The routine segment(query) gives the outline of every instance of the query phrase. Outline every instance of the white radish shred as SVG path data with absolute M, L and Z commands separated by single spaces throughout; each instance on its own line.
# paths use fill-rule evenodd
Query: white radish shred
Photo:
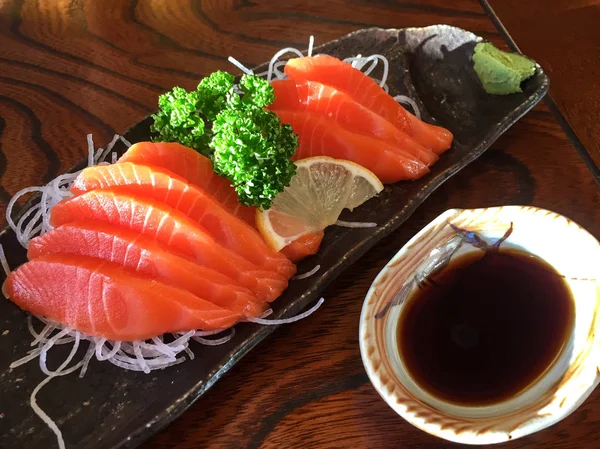
M 79 338 L 78 333 L 75 342 L 69 355 L 66 359 L 52 375 L 49 375 L 36 386 L 32 392 L 30 398 L 30 403 L 33 410 L 56 435 L 59 449 L 65 449 L 65 445 L 62 433 L 55 422 L 37 405 L 37 395 L 43 387 L 49 383 L 54 377 L 65 375 L 71 372 L 70 370 L 66 370 L 66 368 L 76 355 L 79 345 Z
M 131 142 L 128 141 L 125 137 L 121 136 L 120 135 L 120 139 L 124 145 L 128 148 L 132 146 Z
M 229 55 L 228 60 L 230 62 L 238 68 L 243 72 L 250 75 L 254 74 L 253 70 L 249 69 L 236 59 Z
M 194 336 L 198 336 L 200 337 L 216 335 L 222 332 L 226 331 L 226 329 L 218 329 L 220 330 L 204 331 L 196 331 L 194 332 Z
M 281 56 L 287 53 L 293 53 L 299 57 L 303 57 L 304 56 L 297 48 L 287 47 L 277 52 L 272 58 L 269 63 L 267 75 L 267 79 L 269 82 L 272 81 L 273 69 L 275 64 Z M 280 77 L 276 79 L 281 79 Z
M 112 149 L 121 136 L 117 134 L 115 134 L 112 140 L 103 151 L 102 147 L 98 150 L 96 156 L 94 160 L 95 164 L 98 164 L 105 161 L 109 154 L 111 153 Z
M 31 344 L 31 346 L 35 346 L 39 344 L 40 342 L 47 341 L 46 337 L 52 333 L 56 328 L 55 324 L 48 323 L 40 333 Z M 29 319 L 31 319 L 31 316 L 28 316 Z
M 398 102 L 403 104 L 407 104 L 411 106 L 413 110 L 415 116 L 420 120 L 421 118 L 421 114 L 418 106 L 415 100 L 407 96 L 402 95 L 398 95 L 394 97 L 394 100 Z
M 356 68 L 358 64 L 359 60 L 363 59 L 361 54 L 358 54 L 356 57 L 352 58 L 348 58 L 343 61 L 350 63 L 353 68 Z
M 314 268 L 307 272 L 302 274 L 293 276 L 292 279 L 293 280 L 299 280 L 308 278 L 315 274 L 315 273 L 319 271 L 320 267 L 320 265 L 316 265 Z
M 95 151 L 94 150 L 94 146 L 92 134 L 87 134 L 88 152 L 88 166 L 90 166 L 94 165 L 94 155 Z
M 9 275 L 11 271 L 7 260 L 4 251 L 3 247 L 0 243 L 0 263 L 4 272 L 7 276 Z
M 296 316 L 284 319 L 270 319 L 272 320 L 261 318 L 248 318 L 245 320 L 257 324 L 266 325 L 276 325 L 287 324 L 295 322 L 301 320 L 315 312 L 324 302 L 324 298 L 320 298 L 318 302 L 312 307 L 306 311 Z
M 6 212 L 6 219 L 8 224 L 15 233 L 17 240 L 26 250 L 30 240 L 38 235 L 41 235 L 53 229 L 49 219 L 51 209 L 59 202 L 73 196 L 69 189 L 72 183 L 83 170 L 72 173 L 66 173 L 58 176 L 44 186 L 28 187 L 17 192 L 10 200 Z M 88 166 L 107 163 L 104 161 L 112 151 L 113 164 L 117 159 L 117 154 L 111 150 L 120 139 L 126 146 L 130 147 L 132 143 L 116 133 L 105 149 L 100 148 L 95 150 L 92 135 L 88 133 L 87 137 L 88 149 Z M 21 197 L 32 193 L 40 195 L 20 217 L 16 224 L 12 217 L 14 208 Z
M 104 338 L 100 338 L 96 343 L 96 348 L 95 352 L 97 361 L 105 361 L 111 359 L 120 351 L 120 347 L 121 341 L 112 342 L 112 349 L 107 352 L 108 353 L 104 354 L 105 344 L 108 341 Z
M 185 360 L 181 353 L 189 354 L 189 341 L 196 340 L 202 344 L 213 346 L 225 343 L 233 337 L 234 329 L 210 331 L 191 331 L 173 334 L 173 341 L 165 342 L 163 335 L 146 341 L 138 341 L 128 342 L 108 340 L 104 338 L 88 336 L 54 322 L 43 317 L 35 317 L 45 325 L 39 333 L 35 330 L 31 316 L 28 316 L 28 328 L 37 347 L 31 350 L 28 355 L 14 362 L 10 367 L 15 368 L 39 356 L 40 368 L 47 376 L 56 375 L 46 365 L 47 355 L 54 346 L 71 343 L 77 340 L 89 341 L 90 347 L 81 362 L 82 370 L 80 376 L 84 375 L 91 360 L 95 356 L 98 361 L 108 361 L 120 367 L 135 371 L 142 371 L 148 373 L 153 370 L 162 369 Z M 213 336 L 218 337 L 207 339 L 202 337 Z
M 358 56 L 344 59 L 344 62 L 350 63 L 353 67 L 359 70 L 363 71 L 364 67 L 371 61 L 371 64 L 364 73 L 365 75 L 369 76 L 373 71 L 377 65 L 380 60 L 383 64 L 383 72 L 381 80 L 376 80 L 381 87 L 387 92 L 388 91 L 387 84 L 387 80 L 389 72 L 389 63 L 386 57 L 380 54 L 375 54 L 365 57 L 359 54 Z
M 220 338 L 214 339 L 210 339 L 204 338 L 196 333 L 192 338 L 195 341 L 204 345 L 213 346 L 224 344 L 231 340 L 235 334 L 235 328 L 231 328 L 229 334 L 226 335 Z
M 19 198 L 29 193 L 38 193 L 43 189 L 39 187 L 27 187 L 19 191 L 12 197 L 7 206 L 6 215 L 6 219 L 8 224 L 15 233 L 19 242 L 23 245 L 24 243 L 20 237 L 20 231 L 19 233 L 20 226 L 17 225 L 12 218 L 12 210 L 17 202 Z M 26 211 L 25 215 L 29 216 L 36 211 L 35 206 L 32 206 L 31 210 Z M 23 217 L 21 217 L 20 223 L 22 224 Z
M 314 37 L 312 34 L 309 39 L 309 43 L 307 51 L 307 54 L 310 58 L 312 55 L 314 44 Z
M 354 222 L 338 220 L 339 221 L 336 221 L 335 225 L 342 227 L 353 228 L 368 228 L 377 227 L 377 223 L 371 222 Z
M 134 352 L 137 360 L 139 364 L 142 369 L 146 374 L 150 373 L 150 369 L 145 359 L 142 354 L 139 341 L 134 341 L 133 344 Z M 167 354 L 167 357 L 169 357 L 169 354 Z
M 87 371 L 90 362 L 95 352 L 95 346 L 92 344 L 90 344 L 86 353 L 84 357 L 82 367 L 80 372 L 79 377 L 82 378 L 84 377 Z
M 17 368 L 17 367 L 27 363 L 32 360 L 38 358 L 40 355 L 41 351 L 38 347 L 34 349 L 28 351 L 28 355 L 11 363 L 12 364 L 8 367 L 11 369 Z

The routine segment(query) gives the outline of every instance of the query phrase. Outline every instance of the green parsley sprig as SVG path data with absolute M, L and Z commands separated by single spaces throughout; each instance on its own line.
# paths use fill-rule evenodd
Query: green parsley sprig
M 230 180 L 238 195 L 241 204 L 268 209 L 276 195 L 289 185 L 296 168 L 290 159 L 297 149 L 297 136 L 288 125 L 282 125 L 276 114 L 264 108 L 274 101 L 274 91 L 269 82 L 255 75 L 243 75 L 238 86 L 234 85 L 235 77 L 225 72 L 217 71 L 201 81 L 195 91 L 190 92 L 178 87 L 159 97 L 159 112 L 153 115 L 154 122 L 151 127 L 154 141 L 175 141 L 192 148 L 211 159 L 216 173 Z

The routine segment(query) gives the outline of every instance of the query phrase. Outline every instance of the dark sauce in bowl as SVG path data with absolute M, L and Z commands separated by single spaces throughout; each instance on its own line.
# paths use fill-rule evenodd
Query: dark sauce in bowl
M 574 321 L 574 303 L 569 287 L 562 276 L 546 262 L 523 251 L 510 248 L 490 252 L 474 251 L 456 257 L 439 273 L 428 278 L 408 299 L 401 314 L 398 330 L 399 353 L 409 373 L 421 388 L 436 397 L 452 403 L 464 405 L 487 405 L 509 399 L 538 379 L 555 361 L 568 340 Z

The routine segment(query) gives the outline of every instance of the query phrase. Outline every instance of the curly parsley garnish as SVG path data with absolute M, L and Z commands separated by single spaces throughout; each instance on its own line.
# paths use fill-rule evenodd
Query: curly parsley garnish
M 243 75 L 238 86 L 234 85 L 234 77 L 226 72 L 218 71 L 201 81 L 196 91 L 188 92 L 178 87 L 159 97 L 159 112 L 153 115 L 154 122 L 151 127 L 155 141 L 175 141 L 192 148 L 211 159 L 216 173 L 230 180 L 238 195 L 241 204 L 268 209 L 276 195 L 289 185 L 296 168 L 290 158 L 296 152 L 298 140 L 289 125 L 283 125 L 274 113 L 263 108 L 274 102 L 274 91 L 269 82 L 255 75 Z

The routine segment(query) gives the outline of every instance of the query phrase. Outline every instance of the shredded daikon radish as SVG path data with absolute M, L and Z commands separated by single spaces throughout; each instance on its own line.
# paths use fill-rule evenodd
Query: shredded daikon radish
M 307 54 L 310 58 L 312 55 L 314 44 L 314 37 L 312 34 L 309 39 L 309 43 L 307 53 Z
M 354 228 L 368 228 L 377 227 L 377 223 L 371 222 L 352 222 L 339 220 L 334 224 L 341 227 Z
M 420 120 L 421 118 L 421 114 L 417 104 L 416 101 L 411 98 L 407 96 L 402 95 L 398 95 L 394 97 L 394 100 L 398 102 L 403 104 L 407 104 L 411 106 L 413 110 L 414 115 Z
M 39 358 L 41 351 L 39 348 L 34 348 L 36 349 L 29 350 L 27 355 L 26 356 L 11 363 L 12 364 L 8 367 L 11 369 L 17 368 L 17 367 L 27 363 L 32 360 Z
M 298 275 L 292 277 L 292 280 L 299 280 L 307 278 L 315 274 L 320 269 L 320 265 L 316 265 L 314 268 L 307 272 L 302 274 Z
M 200 337 L 216 335 L 222 332 L 224 332 L 227 330 L 225 329 L 218 329 L 220 330 L 204 331 L 196 331 L 194 334 L 194 336 L 200 336 Z
M 360 54 L 353 58 L 347 58 L 343 61 L 351 63 L 352 67 L 356 68 L 358 64 L 358 61 L 362 59 L 362 55 Z
M 105 343 L 108 341 L 104 338 L 100 338 L 96 343 L 95 352 L 97 361 L 104 361 L 113 357 L 120 349 L 120 341 L 112 342 L 113 346 L 111 350 L 104 354 Z
M 131 142 L 128 141 L 125 137 L 121 136 L 120 135 L 120 139 L 124 144 L 127 148 L 128 148 L 132 146 Z
M 18 227 L 12 218 L 12 210 L 17 202 L 19 198 L 29 193 L 35 193 L 40 192 L 42 188 L 38 187 L 27 187 L 20 190 L 12 197 L 7 206 L 6 215 L 6 219 L 8 224 L 15 233 L 18 234 Z M 31 214 L 35 209 L 32 208 L 32 210 L 27 211 L 26 214 Z
M 0 263 L 4 272 L 5 272 L 6 276 L 8 276 L 9 275 L 11 271 L 7 260 L 4 251 L 3 247 L 0 243 Z
M 51 209 L 59 202 L 73 196 L 69 189 L 72 183 L 83 170 L 72 173 L 66 173 L 58 176 L 44 186 L 32 187 L 25 188 L 16 193 L 9 202 L 6 212 L 7 223 L 15 233 L 17 239 L 22 246 L 27 249 L 29 241 L 37 235 L 41 235 L 53 229 L 49 219 Z M 116 133 L 105 149 L 100 148 L 95 150 L 92 135 L 88 133 L 87 137 L 88 149 L 88 166 L 107 163 L 105 161 L 119 139 L 127 146 L 131 146 L 131 143 Z M 21 197 L 31 193 L 40 194 L 38 199 L 22 214 L 16 224 L 12 217 L 14 208 Z M 113 151 L 112 156 L 113 163 L 116 162 L 117 156 Z
M 142 355 L 142 354 L 139 341 L 135 341 L 133 344 L 134 352 L 138 362 L 143 371 L 147 374 L 151 371 L 145 359 Z
M 30 405 L 33 410 L 56 435 L 59 449 L 65 449 L 65 444 L 62 437 L 62 433 L 55 422 L 37 405 L 37 395 L 43 387 L 49 383 L 54 377 L 62 376 L 74 371 L 71 369 L 66 369 L 66 368 L 76 355 L 79 345 L 79 332 L 76 335 L 75 343 L 69 355 L 65 360 L 53 374 L 47 377 L 35 387 L 30 396 Z M 76 364 L 76 369 L 80 368 Z
M 272 82 L 273 68 L 275 64 L 281 56 L 287 53 L 293 53 L 300 57 L 304 56 L 297 48 L 287 47 L 277 52 L 272 58 L 269 63 L 267 75 L 267 80 Z M 276 78 L 279 79 L 281 78 Z
M 230 62 L 246 74 L 250 74 L 250 75 L 254 74 L 253 70 L 249 69 L 236 59 L 229 55 L 228 60 Z
M 192 336 L 193 340 L 204 345 L 213 346 L 220 345 L 225 343 L 232 339 L 235 334 L 235 329 L 232 327 L 229 333 L 223 337 L 216 339 L 209 339 L 196 335 Z
M 321 298 L 315 305 L 306 311 L 296 316 L 284 319 L 271 319 L 271 320 L 260 318 L 248 318 L 245 320 L 257 324 L 266 325 L 278 325 L 292 323 L 301 320 L 315 312 L 324 302 L 324 298 Z
M 48 323 L 40 333 L 31 344 L 31 346 L 35 346 L 39 344 L 39 343 L 43 343 L 47 341 L 47 336 L 51 334 L 56 328 L 55 324 Z M 29 319 L 31 319 L 31 316 L 28 316 Z
M 387 91 L 387 80 L 389 72 L 389 63 L 386 57 L 380 54 L 375 54 L 368 56 L 364 57 L 359 54 L 358 56 L 344 59 L 344 62 L 350 63 L 353 67 L 359 70 L 363 71 L 364 67 L 370 62 L 371 64 L 364 73 L 365 75 L 369 76 L 373 71 L 377 65 L 380 60 L 383 64 L 383 72 L 381 80 L 377 80 L 378 84 Z
M 184 347 L 182 346 L 177 346 L 173 348 L 167 345 L 162 341 L 162 337 L 156 337 L 152 338 L 153 343 L 162 350 L 164 354 L 173 359 L 176 359 L 177 352 L 178 352 L 184 349 Z
M 87 371 L 89 363 L 93 357 L 95 352 L 95 344 L 90 344 L 86 353 L 84 357 L 82 367 L 80 372 L 79 377 L 82 378 L 84 377 Z
M 185 360 L 180 354 L 184 353 L 190 356 L 189 343 L 193 338 L 199 343 L 212 346 L 225 343 L 233 336 L 233 329 L 212 331 L 197 331 L 193 330 L 183 333 L 173 334 L 174 340 L 170 342 L 165 342 L 163 337 L 156 337 L 150 340 L 129 342 L 113 341 L 103 338 L 87 336 L 41 317 L 36 317 L 45 325 L 42 331 L 38 333 L 33 326 L 32 319 L 28 317 L 28 327 L 37 347 L 25 357 L 14 362 L 10 367 L 17 367 L 37 357 L 40 357 L 40 367 L 44 373 L 49 375 L 53 374 L 46 366 L 47 355 L 54 346 L 72 343 L 76 338 L 89 341 L 91 346 L 81 362 L 83 367 L 80 376 L 84 375 L 90 361 L 95 356 L 98 361 L 108 361 L 120 367 L 136 371 L 142 371 L 147 373 L 153 370 L 162 369 Z M 202 337 L 219 334 L 226 333 L 226 335 L 215 339 L 203 339 Z
M 92 134 L 87 134 L 88 152 L 88 166 L 90 166 L 94 165 L 94 146 Z
M 280 68 L 284 68 L 286 64 L 285 60 L 280 62 L 276 63 L 273 69 L 274 77 L 276 80 L 280 80 L 287 79 L 287 76 L 286 76 L 284 71 L 280 70 Z
M 94 160 L 96 164 L 100 163 L 105 161 L 105 160 L 108 155 L 112 150 L 117 141 L 120 137 L 120 135 L 116 134 L 113 137 L 112 141 L 107 145 L 106 149 L 103 150 L 102 148 L 99 149 L 96 156 Z

